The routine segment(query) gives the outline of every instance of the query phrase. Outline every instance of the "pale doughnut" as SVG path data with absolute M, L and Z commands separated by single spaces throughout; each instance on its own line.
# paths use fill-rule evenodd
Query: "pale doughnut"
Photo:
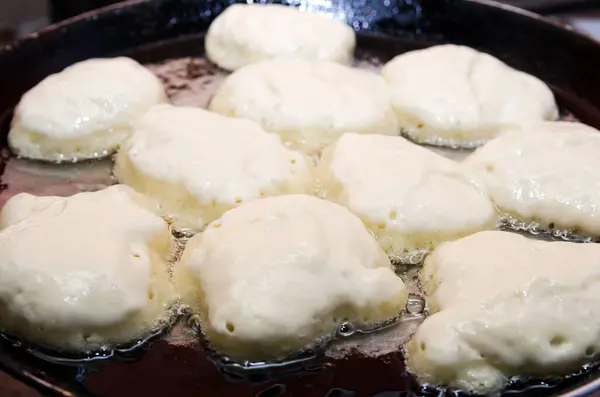
M 137 123 L 133 134 L 125 143 L 116 158 L 115 173 L 119 181 L 157 200 L 161 206 L 161 214 L 174 218 L 176 228 L 188 227 L 201 228 L 229 209 L 251 200 L 272 195 L 309 192 L 312 188 L 311 164 L 304 156 L 285 147 L 278 135 L 267 133 L 251 121 L 225 117 L 202 109 L 161 105 L 151 110 Z
M 382 73 L 389 85 L 393 103 L 400 127 L 406 135 L 419 142 L 441 145 L 477 146 L 503 132 L 518 129 L 531 123 L 546 120 L 555 120 L 559 115 L 552 91 L 542 81 L 526 73 L 515 70 L 492 56 L 467 47 L 454 45 L 440 45 L 399 55 L 385 65 Z
M 12 150 L 19 156 L 35 159 L 55 162 L 80 160 L 103 157 L 114 152 L 127 137 L 131 130 L 131 123 L 155 105 L 168 101 L 160 80 L 145 68 L 130 58 L 120 57 L 111 59 L 93 59 L 77 63 L 56 74 L 50 75 L 24 95 L 16 108 L 8 140 Z
M 152 203 L 126 186 L 116 185 L 97 192 L 82 193 L 69 197 L 38 197 L 23 193 L 12 197 L 3 208 L 0 217 L 0 329 L 12 335 L 56 350 L 85 351 L 127 343 L 144 336 L 169 316 L 166 305 L 174 301 L 175 293 L 169 281 L 166 262 L 171 254 L 171 235 L 167 223 L 153 213 Z
M 463 164 L 466 170 L 483 183 L 482 187 L 501 210 L 521 220 L 538 222 L 543 227 L 553 226 L 558 229 L 574 229 L 577 233 L 594 236 L 600 236 L 600 152 L 600 131 L 580 123 L 566 122 L 543 122 L 532 126 L 527 131 L 507 133 L 491 141 L 467 158 Z
M 381 77 L 371 72 L 356 69 L 330 62 L 307 61 L 298 59 L 277 59 L 246 66 L 227 77 L 214 96 L 209 106 L 210 110 L 224 115 L 250 119 L 260 124 L 265 130 L 279 134 L 285 142 L 291 143 L 295 148 L 311 154 L 317 152 L 346 132 L 395 135 L 399 133 L 386 84 Z
M 376 237 L 386 252 L 395 257 L 402 257 L 417 249 L 430 250 L 442 241 L 451 240 L 486 229 L 493 229 L 498 219 L 495 209 L 488 197 L 481 193 L 466 175 L 462 173 L 457 163 L 410 142 L 404 138 L 379 135 L 361 135 L 350 133 L 344 135 L 334 144 L 325 150 L 318 171 L 322 195 L 347 207 L 361 218 Z
M 408 368 L 422 383 L 456 387 L 480 395 L 492 395 L 503 388 L 511 376 L 535 376 L 567 375 L 577 371 L 582 364 L 598 360 L 596 355 L 600 350 L 600 245 L 538 241 L 508 232 L 491 231 L 478 233 L 457 241 L 442 244 L 426 260 L 421 279 L 428 297 L 428 307 L 433 314 L 425 320 L 406 347 Z
M 324 60 L 348 64 L 352 60 L 356 41 L 354 29 L 344 23 L 313 12 L 302 11 L 292 7 L 275 4 L 235 4 L 230 6 L 211 23 L 206 36 L 205 45 L 208 58 L 224 69 L 235 70 L 249 64 L 277 57 L 292 57 L 310 60 Z
M 366 326 L 395 317 L 404 309 L 408 292 L 401 279 L 395 274 L 388 258 L 358 218 L 341 206 L 307 195 L 287 195 L 256 200 L 226 212 L 220 219 L 210 224 L 204 233 L 196 235 L 188 241 L 179 266 L 178 281 L 184 300 L 201 313 L 204 331 L 214 349 L 221 354 L 240 360 L 280 359 L 313 344 L 317 338 L 330 336 L 345 319 L 359 327 Z

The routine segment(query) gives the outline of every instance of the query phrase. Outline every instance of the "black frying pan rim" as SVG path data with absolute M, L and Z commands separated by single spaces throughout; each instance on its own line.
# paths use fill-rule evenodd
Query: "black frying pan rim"
M 554 26 L 554 27 L 569 31 L 571 35 L 577 36 L 591 41 L 596 44 L 600 45 L 600 41 L 590 34 L 576 29 L 572 26 L 562 21 L 544 16 L 529 10 L 523 9 L 512 5 L 506 4 L 493 0 L 463 0 L 468 2 L 481 4 L 502 9 L 503 10 L 521 15 L 525 17 L 531 18 L 543 23 Z M 131 2 L 140 1 L 138 0 L 134 0 Z
M 64 27 L 70 26 L 74 23 L 84 21 L 92 18 L 96 15 L 130 7 L 138 4 L 147 2 L 153 0 L 126 0 L 121 2 L 98 8 L 64 20 L 46 27 L 38 31 L 26 35 L 0 48 L 0 53 L 18 48 L 21 43 L 31 40 L 35 40 L 39 37 Z M 543 16 L 534 12 L 511 5 L 498 2 L 494 0 L 459 0 L 462 1 L 480 4 L 501 9 L 505 11 L 521 15 L 555 27 L 560 29 L 569 31 L 569 34 L 588 40 L 600 45 L 600 41 L 595 38 L 590 34 L 577 30 L 571 26 L 561 21 Z M 240 0 L 235 1 L 244 3 L 246 1 Z
M 0 54 L 18 50 L 19 46 L 23 43 L 33 40 L 62 28 L 68 27 L 76 23 L 81 23 L 94 18 L 100 14 L 107 13 L 134 6 L 152 0 L 127 0 L 119 3 L 113 4 L 72 17 L 51 25 L 37 32 L 29 34 L 0 48 Z M 553 27 L 565 31 L 572 36 L 582 39 L 600 47 L 600 42 L 588 34 L 576 30 L 569 25 L 511 5 L 499 3 L 492 0 L 458 0 L 466 2 L 497 8 L 510 13 L 518 14 L 522 16 Z M 68 397 L 77 397 L 76 393 L 71 392 L 57 385 L 52 384 L 29 371 L 12 368 L 4 363 L 0 362 L 0 370 L 45 394 L 50 393 L 54 395 Z M 561 397 L 583 397 L 600 390 L 600 372 L 599 377 L 587 383 L 561 395 Z

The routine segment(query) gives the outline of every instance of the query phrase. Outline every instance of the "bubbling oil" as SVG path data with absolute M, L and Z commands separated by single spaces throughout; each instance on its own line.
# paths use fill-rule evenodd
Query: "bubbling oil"
M 162 319 L 158 320 L 157 324 L 150 330 L 138 338 L 126 344 L 118 346 L 103 346 L 96 350 L 79 352 L 65 352 L 40 346 L 28 341 L 24 341 L 5 333 L 0 333 L 0 341 L 15 347 L 21 348 L 34 357 L 50 363 L 62 365 L 78 365 L 91 363 L 95 361 L 113 359 L 126 360 L 137 359 L 139 351 L 153 341 L 162 338 L 176 322 L 181 313 L 177 302 L 165 308 L 168 314 Z
M 600 243 L 600 238 L 583 235 L 572 229 L 565 229 L 555 228 L 553 223 L 545 225 L 535 220 L 527 221 L 519 219 L 509 214 L 504 214 L 500 219 L 498 229 L 516 232 L 526 236 L 549 241 L 564 241 L 580 243 Z

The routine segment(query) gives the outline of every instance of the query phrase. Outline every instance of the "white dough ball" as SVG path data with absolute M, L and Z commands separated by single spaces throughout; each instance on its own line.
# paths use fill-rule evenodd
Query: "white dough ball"
M 300 154 L 284 147 L 278 135 L 267 133 L 251 121 L 226 117 L 197 108 L 160 105 L 148 112 L 136 125 L 132 135 L 123 146 L 116 158 L 115 173 L 119 181 L 157 200 L 162 208 L 162 214 L 173 218 L 177 228 L 201 228 L 207 223 L 219 217 L 224 212 L 245 202 L 266 196 L 293 193 L 305 193 L 312 189 L 312 167 L 309 160 Z
M 194 309 L 199 310 L 203 319 L 203 328 L 212 346 L 221 354 L 240 360 L 280 359 L 312 345 L 317 338 L 330 336 L 344 320 L 349 320 L 358 327 L 367 326 L 395 317 L 404 309 L 407 298 L 407 290 L 400 277 L 395 274 L 388 258 L 358 218 L 341 206 L 307 195 L 287 195 L 256 200 L 226 212 L 220 219 L 210 224 L 204 233 L 196 235 L 188 241 L 180 263 L 177 281 L 188 301 Z
M 307 61 L 298 59 L 277 59 L 246 66 L 227 77 L 214 96 L 209 107 L 211 111 L 230 116 L 250 119 L 260 124 L 265 130 L 279 134 L 284 141 L 305 152 L 313 154 L 338 138 L 345 132 L 354 132 L 364 134 L 375 134 L 398 135 L 398 129 L 386 84 L 382 78 L 371 72 L 356 69 L 330 62 Z
M 405 134 L 417 142 L 448 146 L 478 146 L 503 132 L 518 129 L 533 122 L 558 119 L 558 111 L 553 94 L 547 85 L 535 77 L 514 69 L 492 56 L 467 47 L 454 45 L 440 45 L 399 55 L 384 66 L 382 74 L 388 83 L 399 125 Z
M 534 125 L 524 132 L 518 131 L 507 133 L 491 141 L 467 158 L 463 164 L 466 170 L 482 183 L 482 187 L 501 210 L 524 221 L 536 221 L 544 227 L 552 226 L 558 229 L 574 229 L 577 233 L 594 236 L 600 236 L 600 139 L 600 131 L 580 123 L 566 122 L 545 122 Z
M 441 242 L 456 239 L 477 232 L 495 227 L 498 216 L 491 202 L 461 170 L 457 163 L 410 142 L 404 138 L 379 135 L 363 135 L 346 133 L 334 144 L 325 150 L 318 171 L 322 195 L 345 206 L 360 217 L 374 234 L 386 252 L 395 257 L 405 257 L 415 250 L 429 250 Z
M 291 57 L 309 60 L 323 60 L 348 64 L 352 60 L 356 41 L 354 29 L 342 22 L 316 13 L 299 10 L 293 7 L 274 4 L 235 4 L 230 6 L 211 23 L 206 36 L 205 45 L 208 58 L 221 67 L 228 70 L 235 70 L 249 64 L 277 57 Z
M 423 383 L 460 388 L 478 395 L 492 395 L 501 390 L 512 376 L 533 376 L 570 375 L 586 362 L 596 362 L 600 346 L 600 244 L 536 241 L 514 233 L 495 231 L 479 233 L 454 242 L 444 243 L 429 256 L 421 273 L 421 281 L 428 296 L 428 306 L 432 314 L 423 323 L 406 347 L 408 368 Z
M 49 76 L 25 94 L 16 108 L 8 140 L 13 151 L 18 155 L 28 158 L 55 162 L 74 161 L 107 156 L 115 151 L 131 132 L 131 124 L 152 107 L 160 103 L 167 102 L 167 98 L 160 81 L 147 69 L 132 59 L 121 57 L 109 59 L 92 59 L 74 64 L 61 72 Z
M 85 351 L 129 342 L 144 336 L 168 317 L 166 305 L 174 300 L 175 294 L 168 277 L 166 262 L 171 252 L 171 235 L 167 223 L 152 212 L 152 203 L 126 186 L 118 185 L 96 192 L 82 193 L 69 197 L 38 197 L 23 193 L 12 197 L 5 205 L 0 216 L 0 329 L 12 335 L 57 350 Z

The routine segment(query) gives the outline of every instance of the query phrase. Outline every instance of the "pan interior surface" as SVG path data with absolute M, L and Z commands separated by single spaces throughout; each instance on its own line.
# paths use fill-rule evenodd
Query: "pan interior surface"
M 2 175 L 0 189 L 0 206 L 15 193 L 26 192 L 42 195 L 68 195 L 83 191 L 98 190 L 115 182 L 111 175 L 112 161 L 108 159 L 63 165 L 42 164 L 11 157 L 6 141 L 12 109 L 23 93 L 47 75 L 75 62 L 92 57 L 127 55 L 147 65 L 161 78 L 175 103 L 206 107 L 211 93 L 225 74 L 203 58 L 204 32 L 214 18 L 230 1 L 157 0 L 153 2 L 133 1 L 69 21 L 26 39 L 0 52 L 0 88 L 0 124 Z M 65 365 L 29 354 L 26 347 L 8 340 L 0 343 L 0 365 L 38 385 L 45 382 L 58 395 L 98 396 L 163 395 L 190 396 L 362 396 L 457 395 L 463 393 L 419 387 L 405 370 L 402 354 L 398 351 L 377 358 L 355 355 L 346 359 L 307 360 L 289 373 L 266 371 L 245 372 L 242 378 L 210 358 L 193 336 L 177 325 L 168 335 L 132 351 L 117 352 L 112 359 Z M 600 129 L 600 90 L 594 90 L 592 82 L 600 82 L 600 46 L 589 39 L 529 15 L 474 1 L 410 0 L 334 0 L 326 3 L 292 3 L 297 6 L 330 14 L 349 23 L 358 31 L 357 66 L 376 69 L 379 64 L 402 52 L 448 42 L 467 45 L 491 53 L 515 67 L 540 77 L 552 87 L 561 105 L 582 121 Z M 509 395 L 558 395 L 586 384 L 597 377 L 595 364 L 566 379 L 553 378 L 512 384 L 503 394 Z

